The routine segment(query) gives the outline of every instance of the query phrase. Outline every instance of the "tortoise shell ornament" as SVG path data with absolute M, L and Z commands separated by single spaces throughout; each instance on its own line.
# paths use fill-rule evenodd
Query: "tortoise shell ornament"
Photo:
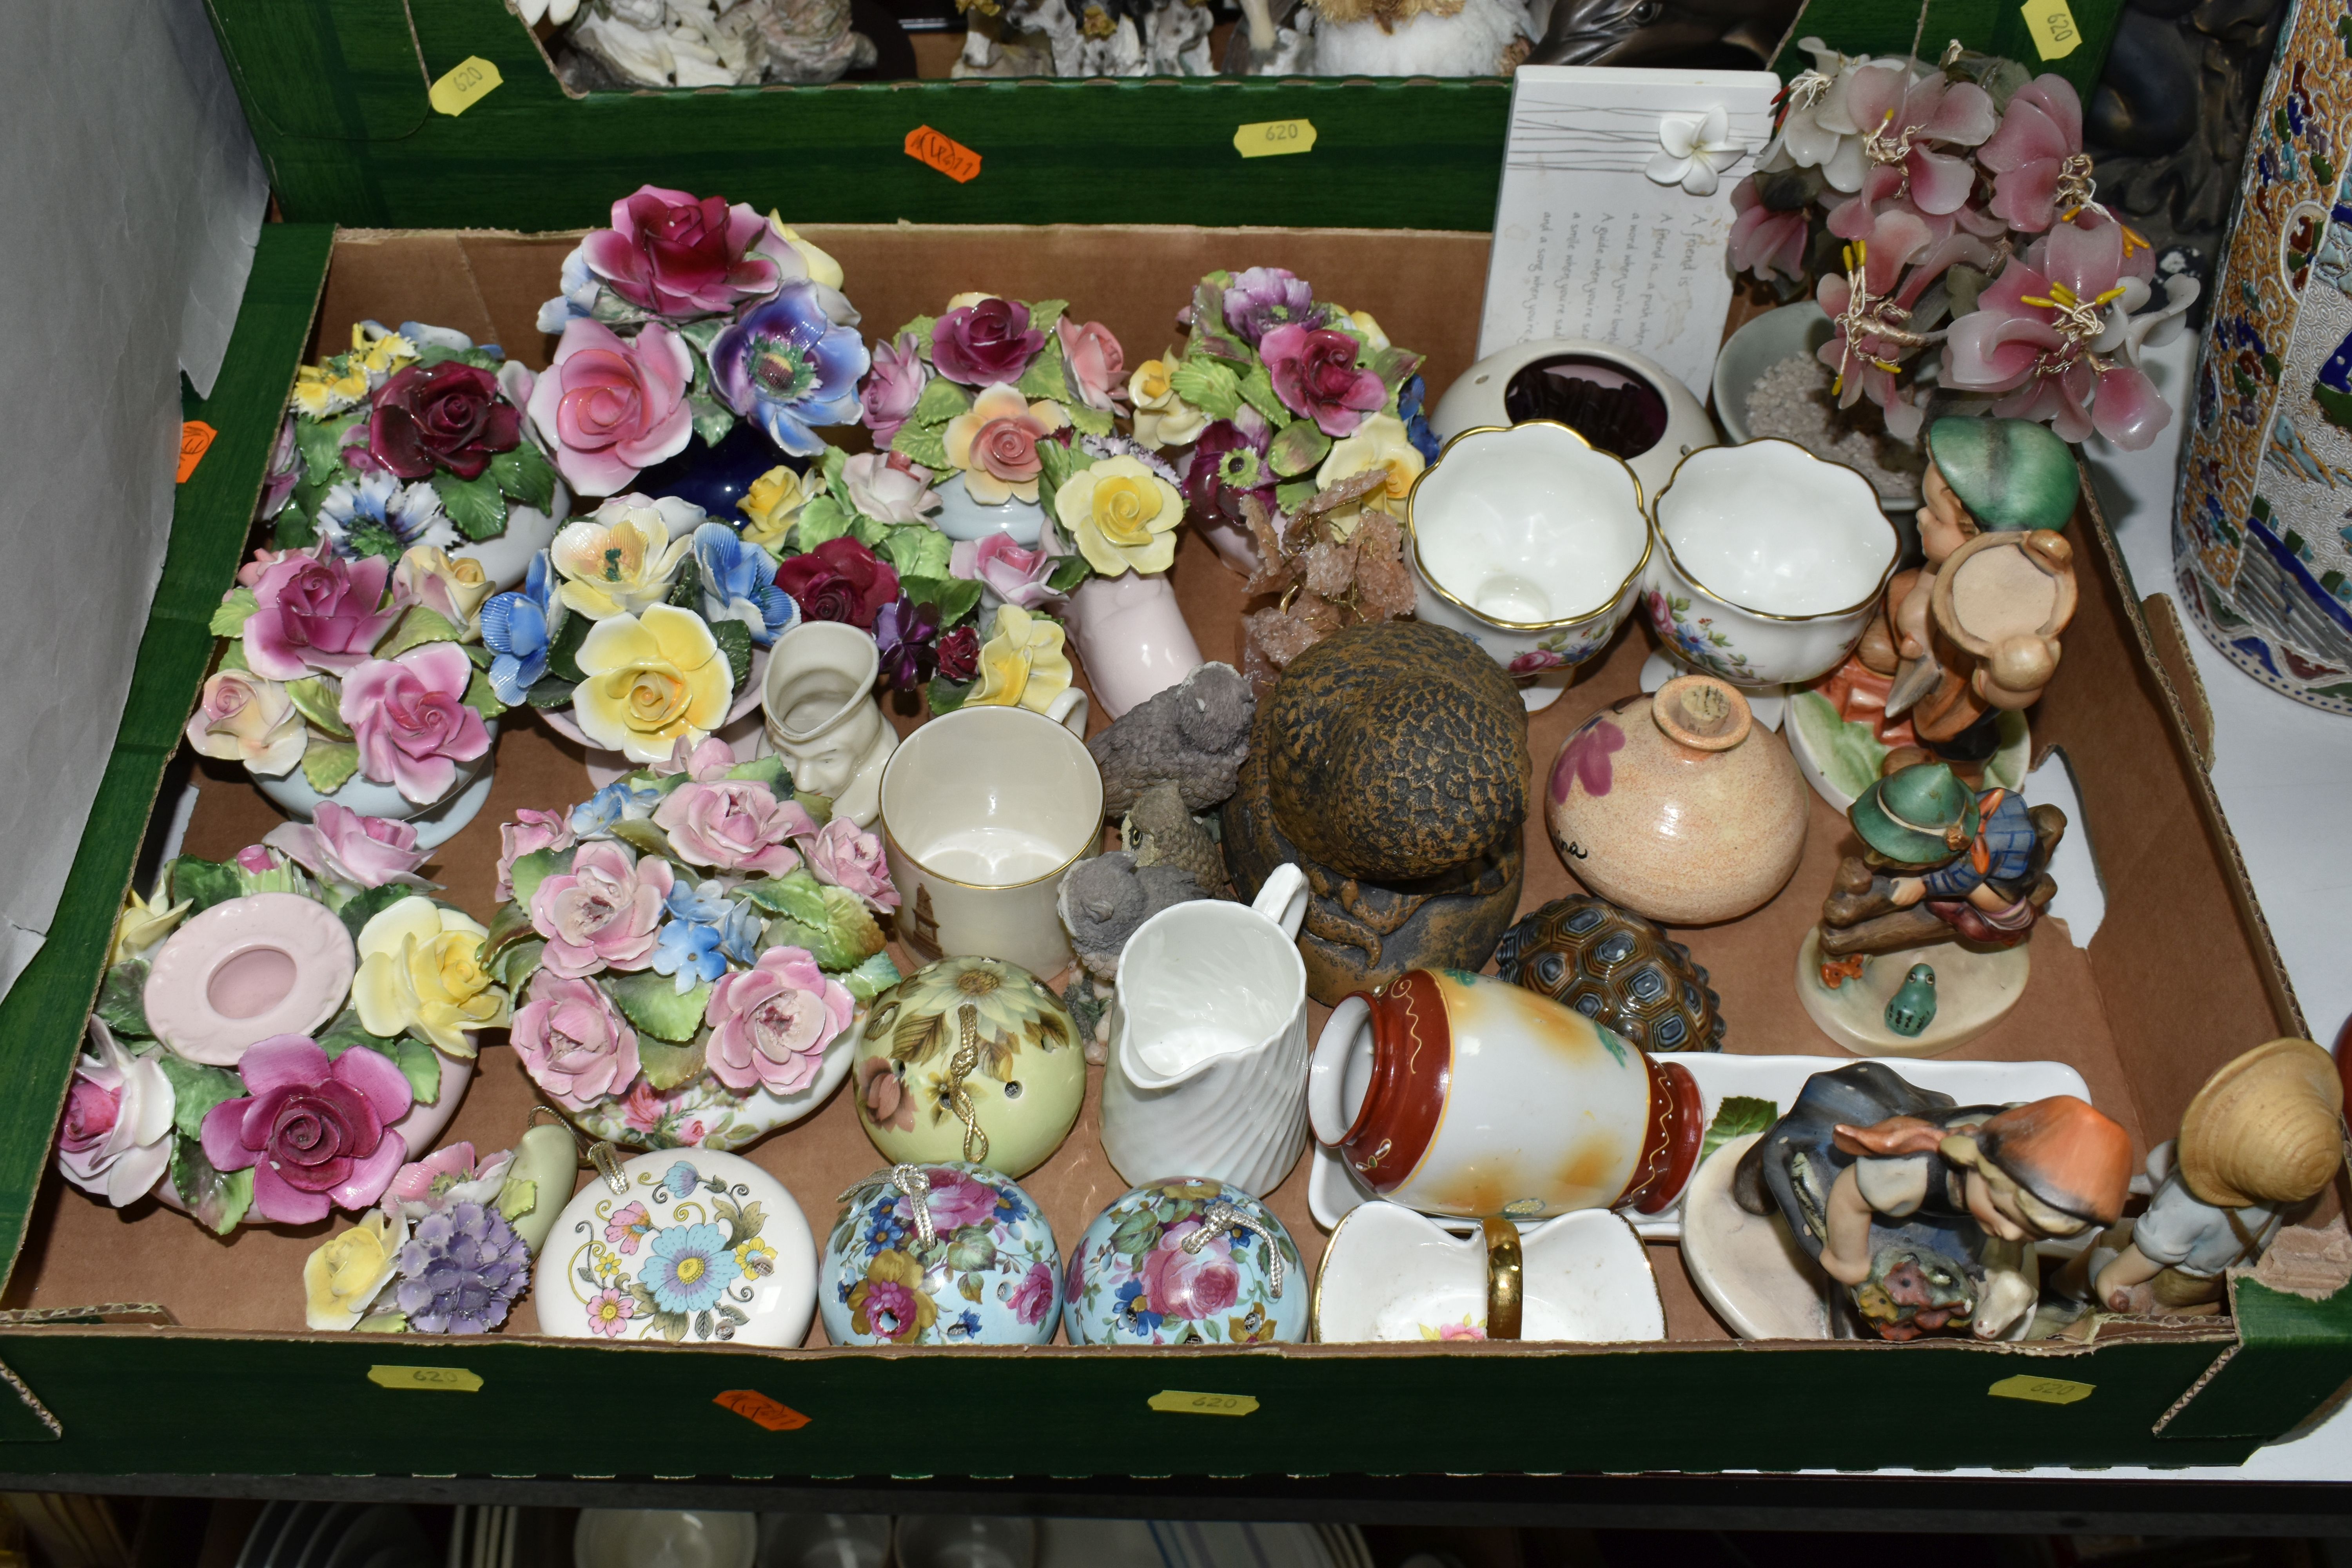
M 1297 658 L 1257 709 L 1237 792 L 1223 807 L 1223 847 L 1239 897 L 1252 899 L 1276 864 L 1296 862 L 1307 875 L 1312 897 L 1299 942 L 1313 997 L 1330 1005 L 1354 991 L 1377 989 L 1412 968 L 1481 969 L 1513 917 L 1522 885 L 1529 775 L 1525 710 L 1513 680 L 1467 637 L 1412 621 L 1345 627 Z
M 1559 1002 L 1650 1052 L 1719 1051 L 1727 1026 L 1706 970 L 1693 960 L 1688 949 L 1650 921 L 1596 897 L 1575 896 L 1549 901 L 1509 928 L 1495 952 L 1499 977 Z

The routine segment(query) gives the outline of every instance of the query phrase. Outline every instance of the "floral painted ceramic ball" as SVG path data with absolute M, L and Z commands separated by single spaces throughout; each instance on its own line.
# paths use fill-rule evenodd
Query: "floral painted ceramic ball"
M 1048 1221 L 1034 1201 L 1011 1180 L 973 1163 L 902 1164 L 875 1174 L 846 1193 L 819 1268 L 819 1308 L 829 1341 L 836 1344 L 1038 1344 L 1051 1341 L 1062 1294 L 1061 1259 Z
M 1091 1224 L 1070 1259 L 1065 1323 L 1072 1343 L 1121 1345 L 1234 1344 L 1305 1339 L 1311 1289 L 1299 1253 L 1282 1224 L 1261 1202 L 1240 1190 L 1206 1178 L 1178 1178 L 1137 1187 L 1113 1203 Z
M 951 957 L 931 963 L 875 999 L 857 1047 L 854 1071 L 860 1121 L 877 1148 L 893 1163 L 969 1161 L 1016 1179 L 1041 1164 L 1060 1144 L 1076 1121 L 1086 1088 L 1086 1067 L 1075 1023 L 1058 996 L 1024 969 L 986 957 Z

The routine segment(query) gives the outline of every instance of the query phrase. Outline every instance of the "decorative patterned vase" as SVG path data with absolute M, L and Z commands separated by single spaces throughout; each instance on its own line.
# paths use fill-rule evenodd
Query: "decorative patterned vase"
M 2177 582 L 2186 615 L 2231 661 L 2268 687 L 2325 710 L 2352 716 L 2352 526 L 2346 523 L 2343 477 L 2352 469 L 2352 186 L 2344 151 L 2352 139 L 2352 60 L 2341 38 L 2343 7 L 2301 0 L 2292 7 L 2246 148 L 2238 212 L 2218 267 L 2189 416 L 2173 538 Z
M 1698 1085 L 1679 1063 L 1654 1059 L 1577 1012 L 1500 979 L 1453 971 L 1415 970 L 1376 994 L 1351 995 L 1332 1011 L 1311 1061 L 1308 1098 L 1312 1129 L 1378 1196 L 1426 1213 L 1473 1217 L 1533 1218 L 1588 1208 L 1628 1208 L 1656 1214 L 1673 1202 L 1696 1163 L 1705 1127 Z
M 1707 971 L 1694 961 L 1687 948 L 1647 920 L 1596 897 L 1571 897 L 1551 901 L 1516 923 L 1496 947 L 1498 976 L 1571 1008 L 1647 1051 L 1720 1051 L 1727 1028 L 1717 995 L 1709 986 Z
M 868 1178 L 845 1193 L 819 1268 L 819 1305 L 827 1337 L 834 1344 L 1044 1344 L 1052 1340 L 1062 1301 L 1062 1261 L 1048 1221 L 1032 1198 L 1011 1180 L 977 1165 L 959 1162 L 898 1166 Z
M 1297 1247 L 1274 1214 L 1251 1195 L 1203 1178 L 1180 1178 L 1137 1187 L 1115 1201 L 1092 1222 L 1071 1256 L 1064 1323 L 1071 1343 L 1114 1345 L 1242 1344 L 1304 1340 L 1310 1314 L 1310 1284 Z
M 859 1039 L 855 1067 L 859 1120 L 877 1149 L 895 1163 L 968 1161 L 1014 1179 L 1041 1164 L 1066 1138 L 1076 1118 L 1086 1088 L 1086 1067 L 1075 1023 L 1058 997 L 1025 970 L 992 959 L 959 956 L 932 963 L 876 999 Z
M 1670 679 L 1654 696 L 1634 696 L 1591 718 L 1566 741 L 1551 770 L 1546 809 L 1550 836 L 1572 873 L 1593 893 L 1654 921 L 1679 926 L 1734 920 L 1766 903 L 1789 879 L 1801 858 L 1811 797 L 1781 737 L 1754 723 L 1746 699 L 1728 683 L 1706 675 Z
M 618 1166 L 619 1193 L 603 1177 L 590 1182 L 567 1205 L 539 1259 L 533 1291 L 542 1331 L 560 1337 L 796 1347 L 806 1335 L 815 1308 L 815 1245 L 798 1204 L 777 1179 L 740 1156 L 703 1148 L 640 1154 Z

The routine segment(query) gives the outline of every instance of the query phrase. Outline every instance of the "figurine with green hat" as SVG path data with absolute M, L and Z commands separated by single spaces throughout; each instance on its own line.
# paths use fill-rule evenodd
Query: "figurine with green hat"
M 1991 949 L 2022 943 L 2056 889 L 2045 868 L 2067 824 L 2056 806 L 2028 807 L 2021 795 L 2005 789 L 1972 790 L 1943 762 L 1924 762 L 1899 768 L 1874 784 L 1854 802 L 1847 816 L 1866 848 L 1864 857 L 1848 857 L 1840 868 L 1835 890 L 1826 902 L 1818 939 L 1825 960 L 1888 952 L 1958 939 Z

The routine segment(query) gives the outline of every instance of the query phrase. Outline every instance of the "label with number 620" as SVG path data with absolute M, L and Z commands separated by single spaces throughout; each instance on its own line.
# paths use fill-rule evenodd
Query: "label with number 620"
M 1310 121 L 1301 118 L 1247 124 L 1238 127 L 1233 143 L 1243 159 L 1307 153 L 1316 144 L 1317 132 Z
M 1247 1415 L 1258 1408 L 1258 1401 L 1251 1395 L 1170 1390 L 1159 1393 L 1149 1399 L 1148 1404 L 1153 1409 L 1160 1412 L 1234 1416 Z

